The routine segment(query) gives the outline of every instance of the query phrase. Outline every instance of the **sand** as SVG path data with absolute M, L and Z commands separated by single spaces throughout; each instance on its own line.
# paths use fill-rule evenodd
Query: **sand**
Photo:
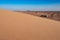
M 60 40 L 60 22 L 48 19 L 43 18 L 30 15 L 22 13 L 15 12 L 4 10 L 0 10 L 0 40 Z

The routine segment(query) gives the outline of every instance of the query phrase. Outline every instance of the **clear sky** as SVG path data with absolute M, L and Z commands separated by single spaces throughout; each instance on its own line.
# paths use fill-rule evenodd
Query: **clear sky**
M 15 10 L 27 10 L 40 11 L 60 11 L 60 0 L 0 0 L 0 9 Z

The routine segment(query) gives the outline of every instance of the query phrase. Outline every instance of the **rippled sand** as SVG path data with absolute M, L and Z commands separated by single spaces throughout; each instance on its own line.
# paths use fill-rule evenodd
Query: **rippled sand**
M 34 16 L 22 13 L 15 12 L 4 10 L 0 10 L 0 40 L 60 40 L 60 22 L 52 20 L 47 19 Z

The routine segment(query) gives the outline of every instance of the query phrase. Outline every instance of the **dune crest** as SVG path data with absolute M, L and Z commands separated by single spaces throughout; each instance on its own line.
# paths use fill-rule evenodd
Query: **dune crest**
M 4 10 L 0 10 L 0 40 L 60 40 L 60 22 L 47 19 L 34 16 L 22 13 L 15 12 Z

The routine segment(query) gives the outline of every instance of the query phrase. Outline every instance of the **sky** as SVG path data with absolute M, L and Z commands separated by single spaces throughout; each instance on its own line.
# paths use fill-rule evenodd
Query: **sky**
M 60 11 L 60 0 L 0 0 L 0 9 L 13 10 L 20 10 L 24 11 L 28 10 L 35 11 Z

